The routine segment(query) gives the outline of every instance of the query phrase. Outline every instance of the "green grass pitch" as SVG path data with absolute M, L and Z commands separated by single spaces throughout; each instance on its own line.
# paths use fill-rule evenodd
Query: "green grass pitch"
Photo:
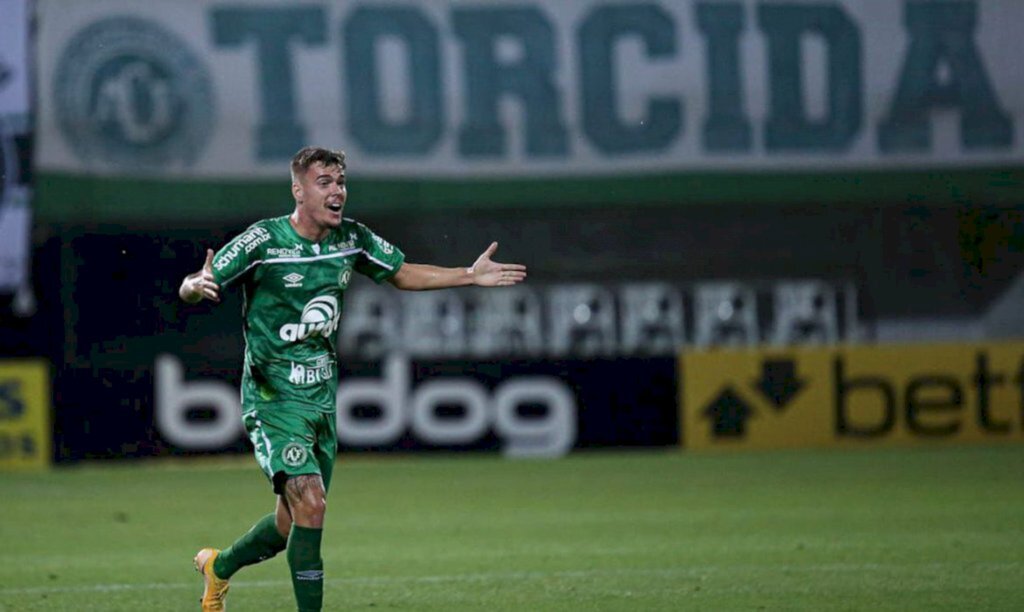
M 935 449 L 691 454 L 677 452 L 586 452 L 558 461 L 513 461 L 485 455 L 375 457 L 343 455 L 334 478 L 325 537 L 325 610 L 954 610 L 1024 610 L 1024 445 Z M 251 458 L 226 460 L 154 461 L 70 467 L 41 474 L 0 474 L 0 611 L 196 611 L 201 584 L 191 567 L 192 554 L 203 545 L 225 546 L 273 506 L 269 489 Z M 236 575 L 227 604 L 235 612 L 294 610 L 284 554 Z

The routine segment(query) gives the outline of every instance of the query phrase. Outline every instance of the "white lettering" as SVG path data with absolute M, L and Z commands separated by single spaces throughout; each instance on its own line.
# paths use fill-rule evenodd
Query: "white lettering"
M 302 340 L 316 333 L 320 333 L 323 337 L 329 337 L 334 333 L 340 322 L 340 310 L 337 299 L 333 296 L 326 295 L 313 298 L 306 304 L 300 316 L 301 323 L 284 324 L 279 330 L 279 336 L 283 341 L 292 342 Z
M 279 338 L 285 341 L 291 342 L 303 340 L 317 333 L 325 337 L 329 337 L 334 332 L 337 327 L 338 321 L 335 319 L 331 321 L 313 324 L 307 324 L 303 323 L 295 324 L 286 324 L 281 327 L 279 331 Z
M 393 245 L 388 242 L 382 238 L 374 234 L 373 239 L 377 242 L 383 253 L 389 255 L 393 253 L 394 249 Z
M 542 457 L 559 456 L 569 453 L 576 439 L 576 414 L 575 399 L 563 381 L 549 377 L 524 377 L 511 380 L 497 389 L 494 396 L 496 433 L 509 442 L 504 454 L 514 457 Z M 523 418 L 518 409 L 525 404 L 545 406 L 546 410 L 542 417 Z
M 331 379 L 333 371 L 331 362 L 325 358 L 318 358 L 314 366 L 308 366 L 299 363 L 291 362 L 290 369 L 289 382 L 294 385 L 309 385 L 322 383 Z
M 269 231 L 260 227 L 256 227 L 243 234 L 236 239 L 228 251 L 224 253 L 214 262 L 214 266 L 217 270 L 221 270 L 228 265 L 244 250 L 245 253 L 250 253 L 257 247 L 271 238 Z
M 399 438 L 404 430 L 406 418 L 404 413 L 405 399 L 410 382 L 407 364 L 403 358 L 395 357 L 384 360 L 382 381 L 364 379 L 351 379 L 340 385 L 336 398 L 338 439 L 343 443 L 361 446 L 373 446 L 387 444 Z M 360 406 L 372 406 L 380 410 L 380 416 L 374 419 L 357 418 L 354 412 Z
M 490 419 L 490 401 L 486 389 L 478 382 L 468 379 L 441 379 L 426 382 L 417 389 L 411 400 L 411 413 L 412 427 L 424 441 L 434 444 L 456 444 L 479 439 L 486 433 Z M 438 413 L 438 407 L 458 405 L 463 409 L 464 413 L 457 417 L 441 418 Z
M 492 395 L 477 381 L 466 378 L 450 378 L 431 380 L 414 389 L 411 385 L 408 360 L 403 356 L 392 355 L 384 361 L 382 380 L 350 379 L 340 386 L 337 396 L 338 439 L 341 443 L 359 446 L 374 446 L 388 444 L 397 440 L 408 426 L 417 438 L 430 444 L 446 445 L 471 444 L 482 439 L 490 425 L 503 441 L 502 452 L 509 457 L 559 457 L 569 452 L 576 440 L 576 400 L 565 383 L 557 378 L 533 377 L 505 381 L 497 387 Z M 543 414 L 526 418 L 519 415 L 518 408 L 525 404 L 544 407 Z M 367 418 L 357 416 L 357 409 L 371 406 L 379 411 L 379 417 Z M 440 417 L 439 408 L 459 405 L 463 413 Z
M 188 382 L 184 380 L 182 363 L 174 356 L 161 353 L 156 359 L 154 375 L 155 395 L 155 414 L 157 429 L 167 441 L 184 449 L 197 450 L 210 450 L 223 448 L 234 442 L 242 432 L 241 421 L 241 408 L 237 391 L 223 381 L 211 380 Z M 197 407 L 207 408 L 216 415 L 212 420 L 189 420 L 189 411 Z
M 458 291 L 443 295 L 426 292 L 407 292 L 400 301 L 376 286 L 356 285 L 346 293 L 346 316 L 342 319 L 341 350 L 345 355 L 374 361 L 400 349 L 415 358 L 458 357 L 490 359 L 524 355 L 532 358 L 637 355 L 671 355 L 687 344 L 714 344 L 710 341 L 742 323 L 750 342 L 789 344 L 811 337 L 820 342 L 837 342 L 843 339 L 857 340 L 864 337 L 856 283 L 813 279 L 788 279 L 774 282 L 708 281 L 686 285 L 655 282 L 623 284 L 561 284 Z M 765 304 L 768 308 L 758 313 L 748 305 Z M 749 307 L 736 309 L 737 298 Z
M 412 387 L 408 359 L 393 355 L 385 361 L 381 380 L 351 379 L 340 385 L 337 396 L 338 439 L 342 443 L 359 446 L 376 446 L 394 443 L 408 427 L 418 440 L 433 445 L 473 444 L 483 438 L 491 427 L 503 442 L 502 451 L 507 457 L 560 457 L 570 452 L 577 438 L 575 398 L 565 383 L 557 378 L 541 377 L 514 378 L 503 382 L 490 394 L 482 384 L 470 378 L 447 378 L 428 381 L 416 388 Z M 241 434 L 241 407 L 236 390 L 225 382 L 217 380 L 185 382 L 181 361 L 175 356 L 163 354 L 157 357 L 155 365 L 155 415 L 158 430 L 167 441 L 184 449 L 201 450 L 221 449 L 235 442 Z M 320 382 L 329 379 L 329 366 L 312 368 L 292 362 L 290 381 L 294 384 Z M 192 420 L 187 416 L 194 408 L 208 408 L 216 414 L 213 420 Z M 543 414 L 524 417 L 518 413 L 522 405 L 543 406 Z M 379 410 L 379 416 L 372 418 L 356 416 L 357 408 L 370 406 Z M 462 413 L 442 416 L 439 409 L 453 406 L 462 407 Z
M 294 248 L 267 248 L 267 256 L 284 257 L 290 257 L 292 258 L 301 256 L 301 245 Z

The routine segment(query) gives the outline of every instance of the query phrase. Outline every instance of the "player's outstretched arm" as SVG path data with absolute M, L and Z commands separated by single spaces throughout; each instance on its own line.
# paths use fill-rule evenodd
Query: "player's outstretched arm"
M 491 258 L 499 245 L 494 241 L 477 259 L 470 268 L 448 268 L 424 264 L 404 263 L 390 280 L 395 287 L 405 290 L 428 290 L 470 285 L 487 287 L 510 286 L 524 281 L 526 277 L 526 266 L 518 264 L 510 264 L 495 262 Z
M 215 281 L 212 270 L 212 264 L 214 253 L 213 249 L 207 249 L 206 259 L 203 266 L 200 270 L 185 277 L 179 289 L 179 297 L 184 301 L 191 304 L 197 303 L 203 299 L 208 299 L 214 302 L 219 302 L 219 286 Z

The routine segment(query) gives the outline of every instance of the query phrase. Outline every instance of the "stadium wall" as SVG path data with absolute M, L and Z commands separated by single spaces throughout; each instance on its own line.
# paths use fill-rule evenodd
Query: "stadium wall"
M 985 331 L 989 316 L 1012 284 L 1020 249 L 1003 242 L 997 254 L 982 250 L 975 275 L 933 267 L 942 252 L 960 263 L 961 250 L 936 236 L 955 237 L 959 213 L 931 217 L 916 246 L 927 245 L 919 267 L 906 256 L 869 258 L 871 236 L 914 237 L 920 216 L 888 207 L 882 219 L 855 215 L 864 228 L 858 247 L 826 245 L 844 227 L 848 238 L 858 234 L 844 220 L 817 240 L 768 232 L 777 242 L 762 243 L 694 208 L 688 227 L 694 238 L 668 251 L 670 260 L 697 266 L 675 274 L 671 266 L 650 266 L 650 262 L 587 262 L 582 237 L 541 257 L 522 247 L 552 248 L 544 239 L 498 238 L 531 267 L 531 283 L 507 292 L 399 292 L 358 279 L 347 295 L 341 327 L 343 448 L 356 452 L 480 450 L 558 455 L 576 448 L 673 446 L 702 447 L 687 436 L 708 426 L 707 420 L 679 410 L 706 410 L 711 397 L 683 400 L 705 383 L 748 387 L 761 376 L 763 365 L 751 365 L 758 355 L 785 355 L 788 346 L 834 347 L 877 342 L 877 326 L 897 319 L 966 321 L 995 341 L 1004 331 Z M 63 283 L 41 301 L 60 306 L 46 314 L 63 337 L 46 336 L 54 364 L 56 456 L 58 460 L 242 452 L 247 447 L 238 425 L 238 383 L 242 344 L 239 295 L 229 291 L 221 305 L 185 305 L 176 298 L 177 282 L 199 262 L 203 251 L 243 228 L 141 232 L 69 230 L 48 242 L 39 261 L 63 273 Z M 455 265 L 472 257 L 483 229 L 500 226 L 529 235 L 530 224 L 522 217 L 495 224 L 489 215 L 482 224 L 447 225 L 451 249 L 435 252 L 441 263 Z M 1013 423 L 1009 432 L 984 432 L 975 441 L 1015 439 L 1021 429 L 1006 409 L 1018 357 L 1000 357 L 1001 392 L 994 421 Z M 384 217 L 374 228 L 397 231 L 410 255 L 430 247 L 430 225 L 391 223 Z M 951 369 L 965 399 L 971 393 L 974 344 L 943 348 L 950 361 L 958 350 L 965 357 Z M 824 348 L 791 370 L 799 380 L 822 368 L 834 349 Z M 895 347 L 889 361 L 919 363 L 921 350 Z M 746 350 L 731 361 L 704 366 L 701 354 L 728 355 L 728 347 Z M 774 412 L 747 398 L 763 418 L 751 420 L 749 432 Z M 880 410 L 879 394 L 862 393 L 868 412 Z M 824 444 L 820 431 L 810 438 L 793 437 L 787 444 Z M 849 349 L 863 362 L 876 359 L 869 349 Z M 607 244 L 616 232 L 584 231 Z M 815 415 L 830 415 L 832 403 L 822 400 Z M 517 439 L 531 440 L 531 451 L 514 444 Z M 848 267 L 837 266 L 835 257 L 851 257 Z M 611 250 L 628 253 L 628 241 Z M 904 390 L 909 382 L 886 383 Z M 802 416 L 815 409 L 788 412 Z M 883 435 L 865 442 L 889 441 Z
M 277 212 L 290 155 L 309 141 L 345 148 L 350 155 L 354 187 L 368 212 L 505 207 L 749 203 L 965 204 L 1019 205 L 1024 198 L 1024 86 L 1018 76 L 1014 24 L 1024 22 L 1024 6 L 1012 0 L 938 2 L 874 0 L 813 1 L 796 4 L 750 0 L 600 3 L 594 0 L 556 2 L 327 2 L 285 6 L 261 2 L 68 2 L 38 1 L 38 42 L 40 214 L 46 219 L 154 223 L 163 220 L 222 221 Z
M 53 364 L 54 456 L 58 461 L 245 451 L 234 413 L 242 341 L 235 295 L 217 308 L 183 306 L 174 295 L 181 276 L 195 269 L 205 248 L 218 246 L 256 218 L 288 212 L 287 159 L 307 141 L 346 148 L 350 163 L 350 213 L 402 247 L 412 260 L 464 266 L 492 239 L 501 242 L 500 257 L 528 264 L 531 282 L 492 344 L 475 293 L 457 290 L 431 304 L 395 294 L 377 301 L 369 286 L 355 285 L 344 319 L 341 351 L 347 380 L 374 402 L 347 404 L 346 449 L 375 452 L 466 449 L 556 455 L 568 450 L 612 446 L 701 446 L 691 436 L 709 423 L 685 424 L 719 395 L 692 399 L 687 364 L 732 347 L 764 356 L 787 346 L 822 346 L 816 365 L 859 344 L 944 340 L 964 356 L 950 371 L 965 398 L 972 393 L 970 360 L 985 344 L 1024 336 L 1017 296 L 1024 295 L 1024 87 L 1017 75 L 1014 23 L 1024 22 L 1024 5 L 1014 0 L 778 2 L 761 1 L 595 2 L 328 2 L 288 6 L 263 2 L 70 2 L 37 1 L 37 135 L 34 177 L 36 197 L 31 307 L 0 321 L 4 356 L 43 356 Z M 720 439 L 723 448 L 766 447 L 757 427 L 780 416 L 749 391 L 749 379 L 763 376 L 763 357 L 729 360 L 730 383 L 751 411 L 748 445 Z M 968 422 L 976 413 L 939 382 L 924 390 L 938 395 L 933 423 Z M 980 440 L 1015 439 L 1021 428 L 1005 411 L 1013 368 L 1001 365 L 1002 388 L 993 422 L 1012 427 Z M 909 372 L 888 382 L 904 416 Z M 879 412 L 888 394 L 859 392 Z M 801 356 L 792 375 L 808 376 Z M 363 315 L 384 303 L 379 320 Z

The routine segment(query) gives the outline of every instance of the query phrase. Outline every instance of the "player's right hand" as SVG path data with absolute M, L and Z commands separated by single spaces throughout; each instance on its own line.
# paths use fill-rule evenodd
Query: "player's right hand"
M 219 285 L 215 282 L 212 264 L 214 253 L 213 249 L 207 249 L 207 255 L 203 266 L 198 272 L 188 275 L 184 280 L 179 294 L 187 303 L 196 303 L 204 299 L 216 302 L 220 302 L 219 291 Z

